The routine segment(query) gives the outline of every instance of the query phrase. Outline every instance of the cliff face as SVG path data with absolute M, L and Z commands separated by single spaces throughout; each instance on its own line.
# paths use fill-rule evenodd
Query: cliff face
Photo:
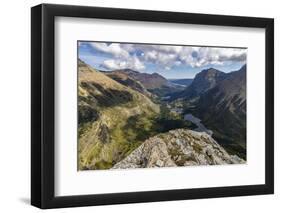
M 168 83 L 167 79 L 157 73 L 151 73 L 153 74 L 145 73 L 141 73 L 133 70 L 127 69 L 123 70 L 120 70 L 116 72 L 127 74 L 126 75 L 139 82 L 147 89 L 151 89 L 160 88 L 163 86 L 167 85 Z
M 238 154 L 242 158 L 246 159 L 246 64 L 240 70 L 226 74 L 224 79 L 219 82 L 211 89 L 210 89 L 201 95 L 192 113 L 196 116 L 200 118 L 205 125 L 214 132 L 214 138 L 230 152 Z
M 128 87 L 145 95 L 149 97 L 153 96 L 152 95 L 151 93 L 147 91 L 143 84 L 129 76 L 130 75 L 125 72 L 121 71 L 105 71 L 102 73 L 108 76 L 119 83 Z
M 179 129 L 175 130 L 172 130 L 166 133 L 160 134 L 157 135 L 148 139 L 123 160 L 114 165 L 113 169 L 138 168 L 163 167 L 189 166 L 200 165 L 212 165 L 235 164 L 241 164 L 246 162 L 244 160 L 235 155 L 229 155 L 212 137 L 205 133 L 201 133 L 185 129 Z
M 225 78 L 226 74 L 218 70 L 211 68 L 210 69 L 206 69 L 197 74 L 192 82 L 186 89 L 175 94 L 172 98 L 173 99 L 181 98 L 185 100 L 191 100 L 191 99 L 199 97 L 199 96 L 215 86 L 220 81 Z

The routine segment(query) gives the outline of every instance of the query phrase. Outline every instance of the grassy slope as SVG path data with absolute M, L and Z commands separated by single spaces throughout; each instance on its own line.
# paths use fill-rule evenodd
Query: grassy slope
M 79 127 L 78 131 L 79 137 L 79 170 L 92 169 L 107 169 L 112 167 L 113 165 L 126 157 L 144 141 L 150 137 L 162 132 L 166 132 L 172 129 L 183 128 L 192 128 L 192 123 L 185 121 L 179 116 L 171 113 L 169 109 L 156 100 L 157 104 L 151 101 L 151 95 L 146 95 L 116 81 L 103 73 L 93 69 L 81 61 L 79 61 L 79 84 L 78 88 L 79 100 L 78 104 L 79 118 Z
M 79 110 L 84 106 L 91 107 L 90 111 L 96 110 L 98 113 L 98 117 L 91 121 L 91 119 L 79 119 L 79 121 L 83 120 L 84 122 L 79 123 L 79 169 L 103 169 L 108 168 L 125 157 L 141 143 L 143 138 L 142 134 L 150 129 L 153 121 L 159 112 L 159 106 L 155 104 L 147 97 L 140 93 L 122 85 L 103 74 L 91 68 L 80 61 L 79 66 Z M 128 128 L 128 121 L 135 117 L 138 117 L 135 128 L 133 129 Z

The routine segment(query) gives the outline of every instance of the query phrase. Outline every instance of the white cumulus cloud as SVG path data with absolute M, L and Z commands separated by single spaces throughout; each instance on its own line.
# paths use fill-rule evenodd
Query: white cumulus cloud
M 114 43 L 107 45 L 109 44 L 103 43 L 93 43 L 94 42 L 90 43 L 90 45 L 97 50 L 102 52 L 110 54 L 117 58 L 125 58 L 129 57 L 129 53 L 125 49 L 121 47 L 119 43 Z
M 123 69 L 127 69 L 137 70 L 141 70 L 145 69 L 145 65 L 135 56 L 131 57 L 126 60 L 118 59 L 109 59 L 104 61 L 101 65 L 101 67 L 102 67 L 109 70 Z
M 104 60 L 101 66 L 107 69 L 121 69 L 128 68 L 138 70 L 144 70 L 147 62 L 156 65 L 164 70 L 169 70 L 176 66 L 181 66 L 202 67 L 208 65 L 223 65 L 227 62 L 246 62 L 246 49 L 232 48 L 203 47 L 193 46 L 185 46 L 163 45 L 128 44 L 122 43 L 109 43 L 91 42 L 90 45 L 96 50 L 111 55 L 111 58 Z

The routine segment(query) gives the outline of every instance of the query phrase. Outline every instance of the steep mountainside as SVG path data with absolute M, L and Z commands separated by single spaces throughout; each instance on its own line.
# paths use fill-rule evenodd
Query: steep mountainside
M 184 129 L 178 129 L 154 136 L 148 139 L 128 156 L 123 160 L 114 165 L 113 169 L 136 168 L 161 167 L 189 166 L 200 165 L 211 165 L 234 164 L 246 163 L 244 160 L 235 155 L 229 155 L 212 137 L 207 134 Z
M 171 83 L 165 78 L 159 74 L 157 73 L 153 73 L 151 74 L 147 73 L 143 73 L 129 69 L 125 69 L 123 70 L 119 70 L 109 71 L 103 72 L 107 75 L 113 79 L 140 92 L 150 97 L 151 94 L 158 96 L 160 98 L 176 92 L 182 91 L 184 88 L 183 86 Z
M 78 124 L 79 146 L 78 150 L 79 160 L 79 170 L 119 168 L 154 167 L 173 166 L 206 165 L 244 163 L 241 157 L 245 159 L 246 135 L 246 66 L 242 67 L 239 71 L 226 74 L 214 69 L 205 70 L 198 74 L 190 86 L 184 90 L 185 95 L 172 102 L 160 99 L 174 89 L 166 79 L 157 74 L 145 74 L 130 70 L 123 70 L 103 72 L 92 68 L 79 59 L 78 64 L 78 73 L 79 77 L 78 86 Z M 205 133 L 188 130 L 195 128 L 194 123 L 182 116 L 186 113 L 191 113 L 200 119 L 203 124 L 214 133 L 211 137 Z
M 137 91 L 123 85 L 114 80 L 102 73 L 90 67 L 79 59 L 78 65 L 79 71 L 78 99 L 79 131 L 79 169 L 100 169 L 111 168 L 113 164 L 121 160 L 125 157 L 140 144 L 143 140 L 143 131 L 151 125 L 149 120 L 159 114 L 159 106 L 153 103 L 148 97 Z M 127 124 L 133 119 L 137 120 L 134 127 Z
M 174 99 L 179 98 L 190 99 L 198 97 L 205 92 L 210 89 L 214 87 L 215 85 L 226 77 L 225 73 L 220 71 L 213 68 L 208 69 L 204 70 L 197 74 L 192 82 L 186 89 L 179 93 L 174 95 Z
M 120 71 L 104 71 L 103 73 L 105 74 L 114 80 L 118 82 L 139 92 L 150 97 L 152 94 L 149 92 L 147 90 L 142 83 L 132 77 L 129 76 L 126 72 Z
M 202 94 L 194 111 L 194 114 L 202 119 L 205 125 L 206 125 L 215 132 L 215 137 L 220 141 L 229 146 L 234 150 L 242 149 L 245 157 L 246 139 L 246 66 L 244 66 L 238 71 L 227 74 L 223 80 L 219 82 L 211 89 Z
M 224 79 L 218 83 L 214 87 L 203 94 L 200 99 L 199 104 L 202 108 L 207 108 L 207 103 L 213 105 L 215 109 L 223 109 L 228 108 L 230 112 L 236 113 L 240 112 L 245 113 L 246 111 L 246 66 L 244 65 L 239 71 L 233 72 L 226 75 L 225 79 Z
M 160 87 L 168 85 L 168 81 L 162 76 L 156 73 L 151 74 L 147 73 L 143 73 L 139 72 L 129 69 L 125 69 L 123 70 L 117 70 L 117 72 L 126 74 L 132 78 L 138 81 L 147 89 L 153 89 L 160 88 Z

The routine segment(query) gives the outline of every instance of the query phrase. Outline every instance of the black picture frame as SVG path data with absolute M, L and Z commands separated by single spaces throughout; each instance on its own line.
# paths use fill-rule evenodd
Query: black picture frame
M 269 18 L 264 18 L 233 16 L 215 15 L 157 11 L 122 9 L 95 7 L 42 4 L 31 8 L 31 124 L 31 204 L 37 207 L 45 209 L 49 208 L 70 207 L 113 204 L 147 202 L 206 198 L 268 194 L 274 193 L 274 20 Z M 207 188 L 152 191 L 121 193 L 65 196 L 56 197 L 54 194 L 55 184 L 54 158 L 55 130 L 55 108 L 54 61 L 55 57 L 54 34 L 54 25 L 55 17 L 68 17 L 94 18 L 154 22 L 158 22 L 191 24 L 261 28 L 265 29 L 266 36 L 265 63 L 266 106 L 265 167 L 265 184 L 258 185 L 232 186 Z

